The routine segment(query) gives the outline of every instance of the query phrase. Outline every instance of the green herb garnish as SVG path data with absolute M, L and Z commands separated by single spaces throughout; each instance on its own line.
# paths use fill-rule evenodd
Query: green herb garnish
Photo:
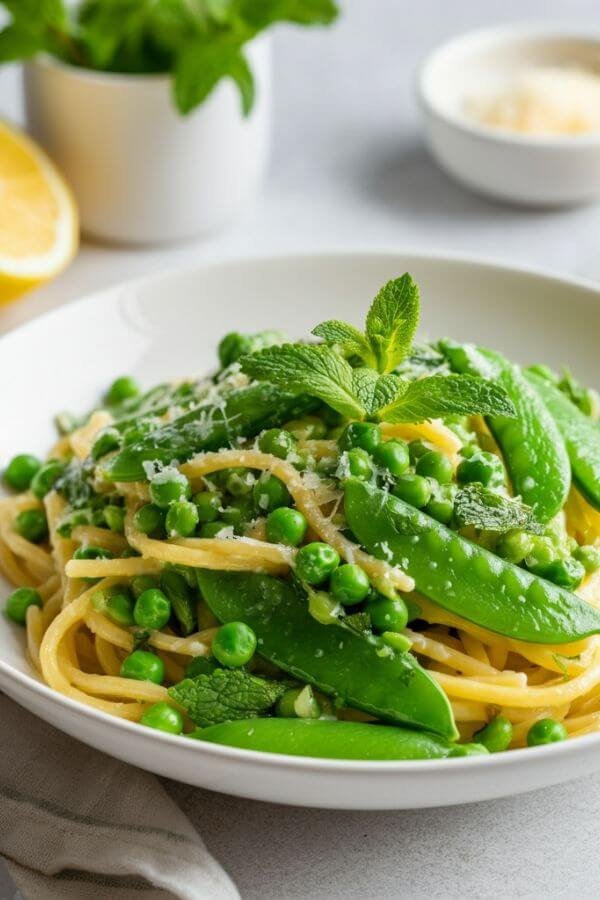
M 226 721 L 256 717 L 265 714 L 288 688 L 285 683 L 270 681 L 250 674 L 240 669 L 215 669 L 212 673 L 200 675 L 192 679 L 188 678 L 169 688 L 169 696 L 184 708 L 194 723 L 203 727 Z
M 518 499 L 509 498 L 486 488 L 480 484 L 474 483 L 466 486 L 457 492 L 454 502 L 454 516 L 456 524 L 460 527 L 471 526 L 481 530 L 498 533 L 505 533 L 514 529 L 542 535 L 544 528 L 536 519 L 532 509 Z

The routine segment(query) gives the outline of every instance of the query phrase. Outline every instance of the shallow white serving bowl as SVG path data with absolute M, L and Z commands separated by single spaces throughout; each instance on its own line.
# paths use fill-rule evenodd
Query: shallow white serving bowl
M 584 380 L 599 384 L 597 338 L 600 321 L 600 292 L 589 285 L 482 262 L 393 252 L 361 254 L 336 254 L 233 262 L 168 273 L 109 289 L 42 317 L 0 341 L 0 384 L 10 385 L 1 398 L 0 467 L 13 454 L 24 449 L 43 453 L 53 441 L 52 414 L 60 409 L 83 410 L 91 406 L 114 375 L 130 371 L 148 385 L 160 380 L 201 372 L 214 365 L 216 341 L 229 329 L 252 330 L 267 326 L 284 328 L 293 336 L 304 335 L 324 317 L 346 318 L 359 325 L 371 298 L 384 282 L 408 269 L 422 286 L 424 334 L 478 340 L 523 361 L 569 362 Z M 255 799 L 309 806 L 358 809 L 409 808 L 463 803 L 528 791 L 600 769 L 600 734 L 553 745 L 487 757 L 424 762 L 349 762 L 287 757 L 238 750 L 174 737 L 116 719 L 54 693 L 36 679 L 25 659 L 23 631 L 0 617 L 0 688 L 28 709 L 72 736 L 132 764 L 195 785 Z M 0 596 L 7 594 L 10 586 L 0 581 Z
M 600 196 L 600 134 L 573 136 L 529 136 L 480 125 L 465 113 L 465 101 L 495 88 L 500 89 L 520 70 L 533 65 L 575 67 L 600 71 L 600 32 L 584 31 L 557 26 L 515 25 L 475 31 L 451 40 L 437 49 L 424 61 L 418 76 L 418 92 L 424 119 L 426 138 L 433 156 L 450 175 L 477 191 L 509 202 L 539 206 L 567 205 L 588 202 Z

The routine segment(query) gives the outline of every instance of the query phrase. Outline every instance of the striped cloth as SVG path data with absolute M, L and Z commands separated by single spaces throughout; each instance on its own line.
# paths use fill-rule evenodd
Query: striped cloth
M 192 824 L 152 775 L 117 761 L 58 732 L 0 694 L 0 854 L 6 858 L 10 872 L 25 900 L 165 900 L 172 897 L 187 900 L 234 900 L 240 895 L 219 864 L 212 858 Z

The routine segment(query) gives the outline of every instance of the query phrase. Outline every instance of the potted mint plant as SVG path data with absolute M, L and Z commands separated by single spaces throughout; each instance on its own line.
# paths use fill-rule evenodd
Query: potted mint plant
M 123 242 L 170 242 L 214 229 L 231 220 L 258 190 L 266 167 L 270 133 L 270 64 L 269 29 L 281 21 L 301 25 L 327 25 L 338 14 L 334 0 L 83 0 L 75 5 L 59 0 L 0 0 L 8 15 L 5 27 L 0 32 L 0 63 L 23 59 L 27 124 L 32 134 L 43 144 L 70 181 L 78 200 L 84 232 L 99 238 Z

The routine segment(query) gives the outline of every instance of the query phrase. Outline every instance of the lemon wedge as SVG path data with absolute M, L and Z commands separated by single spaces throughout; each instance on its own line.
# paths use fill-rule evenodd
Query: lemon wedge
M 24 133 L 0 120 L 0 303 L 8 302 L 57 275 L 73 258 L 78 246 L 78 216 L 75 202 L 70 190 L 48 156 Z

